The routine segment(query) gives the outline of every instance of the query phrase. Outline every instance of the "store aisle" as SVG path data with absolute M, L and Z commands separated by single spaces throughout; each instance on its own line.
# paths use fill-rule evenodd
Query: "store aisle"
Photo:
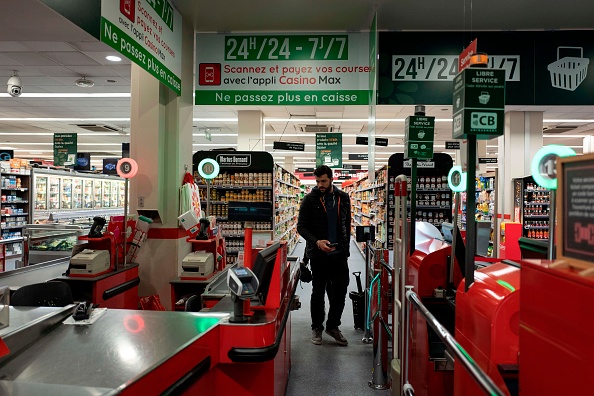
M 348 293 L 340 329 L 349 342 L 347 347 L 338 346 L 331 337 L 323 333 L 323 344 L 318 346 L 311 343 L 311 324 L 309 306 L 309 300 L 311 293 L 311 283 L 299 283 L 297 291 L 302 303 L 301 309 L 293 312 L 291 321 L 292 341 L 291 346 L 292 366 L 286 396 L 317 395 L 329 396 L 334 395 L 388 395 L 390 390 L 380 391 L 371 389 L 367 384 L 371 380 L 372 362 L 372 344 L 364 344 L 360 341 L 365 333 L 361 330 L 354 330 L 352 304 Z M 359 271 L 364 271 L 364 259 L 352 241 L 351 256 L 349 260 L 350 272 Z M 292 255 L 302 257 L 305 247 L 305 241 L 301 238 Z M 348 290 L 354 292 L 357 288 L 355 279 L 352 274 Z

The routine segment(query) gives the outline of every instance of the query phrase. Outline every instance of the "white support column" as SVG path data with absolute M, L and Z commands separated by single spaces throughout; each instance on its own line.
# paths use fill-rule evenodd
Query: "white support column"
M 589 136 L 584 136 L 583 141 L 583 154 L 591 153 L 594 152 L 594 136 L 588 135 Z
M 486 140 L 478 140 L 477 143 L 477 160 L 478 162 L 478 158 L 485 158 L 487 155 L 487 151 L 486 147 L 488 141 Z M 487 169 L 485 164 L 480 164 L 479 162 L 479 169 L 476 176 L 486 173 Z
M 136 260 L 139 264 L 139 275 L 142 281 L 139 287 L 139 295 L 147 295 L 158 294 L 164 306 L 168 309 L 172 306 L 169 281 L 178 277 L 182 259 L 191 249 L 191 245 L 186 242 L 186 235 L 180 228 L 178 223 L 179 207 L 179 190 L 187 166 L 192 173 L 192 156 L 193 74 L 194 30 L 192 24 L 186 23 L 182 27 L 182 95 L 178 96 L 154 77 L 134 63 L 131 66 L 131 116 L 130 151 L 131 157 L 137 161 L 139 168 L 138 174 L 130 182 L 130 213 L 149 214 L 143 211 L 151 210 L 151 214 L 158 214 L 158 220 L 151 224 L 147 241 L 143 245 Z M 143 200 L 143 207 L 139 206 L 141 196 Z
M 295 170 L 294 161 L 294 157 L 292 156 L 285 156 L 284 159 L 284 166 L 285 170 L 294 174 L 294 168 Z
M 258 110 L 240 110 L 238 113 L 238 135 L 237 144 L 238 142 L 237 151 L 265 151 L 264 142 L 264 126 L 263 113 Z

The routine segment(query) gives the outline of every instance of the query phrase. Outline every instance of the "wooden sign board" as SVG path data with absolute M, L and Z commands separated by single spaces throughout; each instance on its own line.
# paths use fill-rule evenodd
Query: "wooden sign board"
M 556 232 L 557 252 L 557 259 L 549 268 L 565 268 L 570 267 L 579 270 L 582 276 L 594 276 L 594 154 L 582 155 L 557 159 L 557 228 Z

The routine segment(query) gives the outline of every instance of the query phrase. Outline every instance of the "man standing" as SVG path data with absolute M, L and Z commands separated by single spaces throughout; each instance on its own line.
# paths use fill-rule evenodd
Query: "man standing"
M 297 229 L 299 233 L 306 241 L 305 256 L 309 258 L 313 277 L 310 308 L 312 323 L 312 343 L 319 346 L 322 342 L 322 333 L 324 329 L 325 309 L 325 289 L 329 290 L 329 305 L 328 318 L 326 322 L 326 333 L 334 338 L 338 344 L 345 346 L 349 344 L 338 328 L 341 323 L 341 318 L 344 308 L 349 279 L 348 258 L 350 254 L 350 240 L 351 218 L 350 198 L 347 194 L 332 185 L 333 172 L 327 165 L 321 165 L 315 169 L 316 185 L 311 192 L 303 198 L 300 208 Z

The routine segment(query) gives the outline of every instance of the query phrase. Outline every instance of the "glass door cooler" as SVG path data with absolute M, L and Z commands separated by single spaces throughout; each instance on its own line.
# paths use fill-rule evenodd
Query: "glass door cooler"
M 100 180 L 94 180 L 93 183 L 93 193 L 94 209 L 98 209 L 102 207 L 102 181 Z
M 91 209 L 94 207 L 93 200 L 93 180 L 89 179 L 85 179 L 83 182 L 83 207 L 86 209 Z
M 33 208 L 36 210 L 40 210 L 44 211 L 48 209 L 48 193 L 47 189 L 48 185 L 48 176 L 35 176 L 34 180 L 35 190 L 34 201 Z
M 108 181 L 103 181 L 102 202 L 102 207 L 105 208 L 110 208 L 111 206 L 111 192 L 112 182 Z
M 118 185 L 119 186 L 118 207 L 124 207 L 125 205 L 125 182 L 119 182 Z
M 61 190 L 60 185 L 60 177 L 54 177 L 50 176 L 48 184 L 48 210 L 60 210 L 60 194 Z
M 84 207 L 82 206 L 83 200 L 83 180 L 79 178 L 74 178 L 73 181 L 73 208 L 76 209 L 81 209 Z
M 73 208 L 72 198 L 73 194 L 72 188 L 73 186 L 73 182 L 72 178 L 68 177 L 62 177 L 61 180 L 61 196 L 60 194 L 61 209 L 65 209 L 68 210 Z

